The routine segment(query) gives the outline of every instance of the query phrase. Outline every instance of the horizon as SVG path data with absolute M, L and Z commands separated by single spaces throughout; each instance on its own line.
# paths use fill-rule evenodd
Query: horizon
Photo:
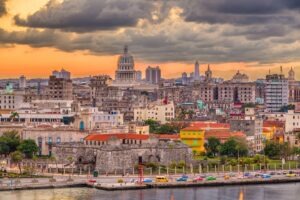
M 72 73 L 72 77 L 82 77 L 106 74 L 113 77 L 117 66 L 117 58 L 125 44 L 129 44 L 129 50 L 136 60 L 135 69 L 143 71 L 149 66 L 160 66 L 163 78 L 175 78 L 181 76 L 182 72 L 192 73 L 196 59 L 200 64 L 200 73 L 203 74 L 209 63 L 212 68 L 213 76 L 228 80 L 238 71 L 247 74 L 252 81 L 264 77 L 270 71 L 277 74 L 281 65 L 285 75 L 292 66 L 296 74 L 296 79 L 300 80 L 300 53 L 299 32 L 297 28 L 300 24 L 299 18 L 300 14 L 296 10 L 300 5 L 293 0 L 265 1 L 228 0 L 209 2 L 203 0 L 169 1 L 121 0 L 117 1 L 77 0 L 30 0 L 30 5 L 27 1 L 17 0 L 0 0 L 0 67 L 1 71 L 0 78 L 17 78 L 23 74 L 28 78 L 47 78 L 53 70 L 64 68 Z

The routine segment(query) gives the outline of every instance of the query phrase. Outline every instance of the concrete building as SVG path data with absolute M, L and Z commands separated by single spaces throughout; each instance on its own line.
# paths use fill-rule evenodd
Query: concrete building
M 24 106 L 25 106 L 24 97 L 25 92 L 23 91 L 17 91 L 9 90 L 5 89 L 7 90 L 1 90 L 0 93 L 0 110 L 2 109 L 15 110 L 20 108 Z
M 52 75 L 53 76 L 50 76 L 46 93 L 46 99 L 59 100 L 72 100 L 73 98 L 73 89 L 72 80 L 70 79 L 61 78 L 59 75 L 57 79 L 57 77 Z
M 292 110 L 288 110 L 287 112 L 280 112 L 266 113 L 262 113 L 263 117 L 264 115 L 265 120 L 277 121 L 282 122 L 286 125 L 284 125 L 285 129 L 285 133 L 290 133 L 297 129 L 300 129 L 300 112 Z
M 22 133 L 21 134 L 21 139 L 25 140 L 26 139 L 31 139 L 35 141 L 39 148 L 38 155 L 47 155 L 51 156 L 53 151 L 52 147 L 55 145 L 63 143 L 74 142 L 83 142 L 84 138 L 89 134 L 86 132 L 80 131 L 76 129 L 61 127 L 54 128 L 50 126 L 45 125 L 33 128 L 29 128 L 23 129 Z
M 75 117 L 74 125 L 77 129 L 84 130 L 96 130 L 105 129 L 105 127 L 107 127 L 111 128 L 120 126 L 124 124 L 123 114 L 122 114 L 118 111 L 113 111 L 107 112 L 99 111 L 98 108 L 94 107 L 86 107 L 88 108 L 83 108 L 79 111 Z
M 265 103 L 266 111 L 269 112 L 274 112 L 279 111 L 282 106 L 288 105 L 289 99 L 289 90 L 288 81 L 284 76 L 283 74 L 271 74 L 273 75 L 268 75 L 266 76 L 265 85 Z
M 159 66 L 154 67 L 148 66 L 146 70 L 146 81 L 152 84 L 158 84 L 160 82 L 161 78 L 161 71 L 159 67 Z
M 27 86 L 27 84 L 26 77 L 22 75 L 19 79 L 19 89 L 20 89 L 24 90 Z
M 159 101 L 157 102 L 149 104 L 147 107 L 142 108 L 138 108 L 134 109 L 134 120 L 137 121 L 144 121 L 150 119 L 152 119 L 160 122 L 163 124 L 175 118 L 175 107 L 173 102 L 161 102 Z
M 194 71 L 194 79 L 195 81 L 199 81 L 200 79 L 200 66 L 198 61 L 195 62 Z
M 52 72 L 52 76 L 53 76 L 60 79 L 68 79 L 66 80 L 71 79 L 71 73 L 63 69 L 60 70 L 62 71 L 56 71 L 56 70 Z

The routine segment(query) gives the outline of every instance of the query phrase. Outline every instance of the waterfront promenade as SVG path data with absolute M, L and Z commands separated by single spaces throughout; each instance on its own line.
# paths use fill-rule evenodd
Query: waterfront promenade
M 194 174 L 186 175 L 189 177 L 187 181 L 181 182 L 175 180 L 182 175 L 166 175 L 170 182 L 164 183 L 154 183 L 155 176 L 148 176 L 144 178 L 150 178 L 154 181 L 151 183 L 147 183 L 139 184 L 135 182 L 139 178 L 136 176 L 100 176 L 96 178 L 89 177 L 85 176 L 66 176 L 58 175 L 51 178 L 39 178 L 35 179 L 31 178 L 15 179 L 0 179 L 0 191 L 19 190 L 41 189 L 54 188 L 86 187 L 92 187 L 103 190 L 125 190 L 140 189 L 163 188 L 190 187 L 203 187 L 214 186 L 237 185 L 262 184 L 274 184 L 283 183 L 300 182 L 300 176 L 292 177 L 288 177 L 282 174 L 280 175 L 275 175 L 270 178 L 263 178 L 259 177 L 247 178 L 234 173 L 232 177 L 228 179 L 224 179 L 224 174 L 209 174 L 216 177 L 216 180 L 212 181 L 202 180 L 204 181 L 195 182 L 191 181 L 198 175 Z M 117 182 L 122 178 L 122 184 Z M 88 181 L 93 180 L 93 183 Z

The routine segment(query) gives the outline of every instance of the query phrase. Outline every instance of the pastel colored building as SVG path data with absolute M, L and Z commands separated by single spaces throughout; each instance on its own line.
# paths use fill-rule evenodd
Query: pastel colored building
M 204 152 L 205 150 L 204 145 L 205 141 L 205 137 L 204 136 L 205 132 L 204 129 L 197 127 L 188 127 L 186 128 L 185 128 L 180 131 L 180 138 L 183 143 L 187 145 L 191 148 L 193 152 Z

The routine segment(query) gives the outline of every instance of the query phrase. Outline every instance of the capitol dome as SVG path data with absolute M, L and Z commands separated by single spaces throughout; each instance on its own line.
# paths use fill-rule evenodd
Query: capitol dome
M 128 47 L 129 46 L 125 45 L 123 54 L 119 56 L 118 63 L 118 70 L 126 71 L 127 70 L 134 70 L 134 61 L 133 56 L 128 53 Z
M 125 45 L 123 54 L 120 55 L 118 59 L 117 68 L 115 75 L 115 78 L 118 83 L 127 82 L 131 82 L 136 81 L 137 73 L 134 68 L 134 61 L 133 56 L 128 53 L 128 49 L 127 45 Z

